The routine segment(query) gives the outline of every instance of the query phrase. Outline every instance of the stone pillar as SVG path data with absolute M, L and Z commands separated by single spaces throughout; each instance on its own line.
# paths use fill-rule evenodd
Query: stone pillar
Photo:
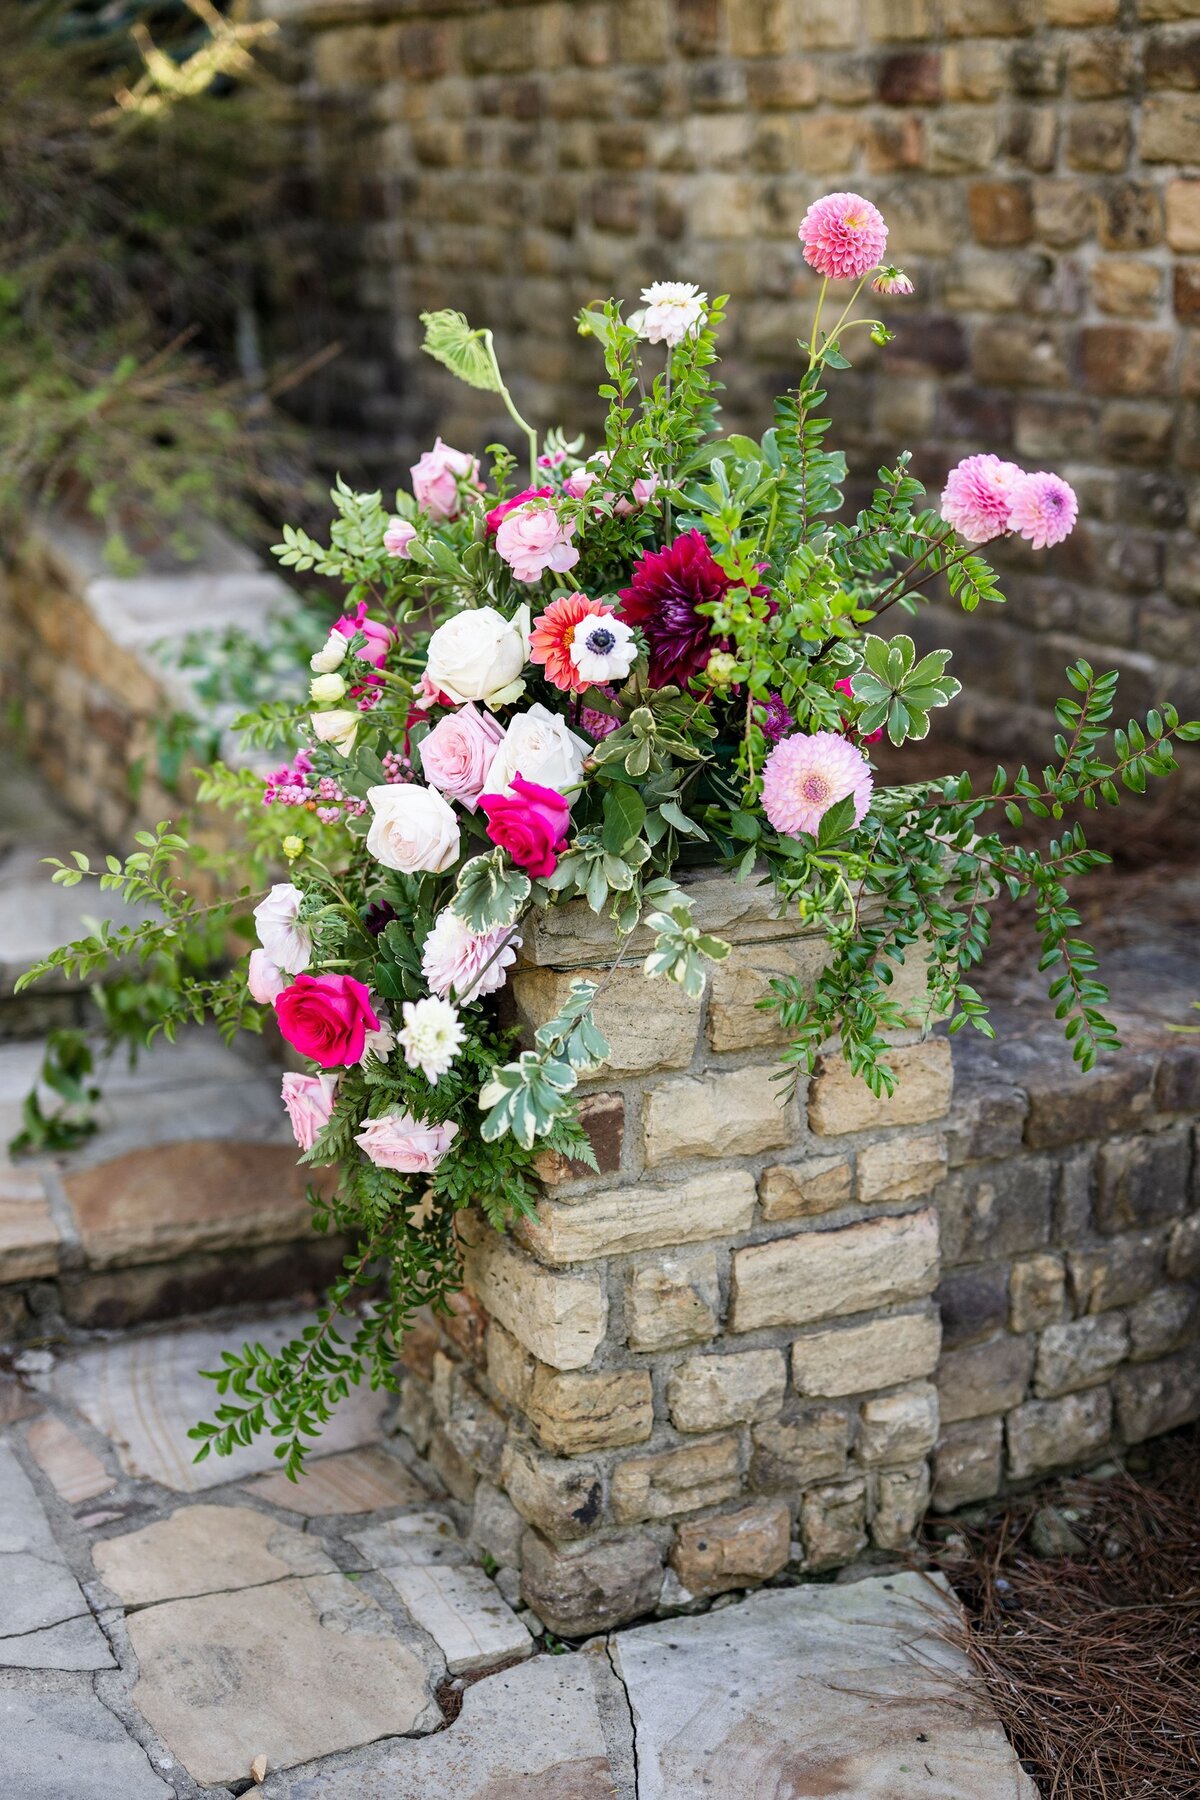
M 503 1564 L 519 1558 L 522 1596 L 553 1631 L 570 1636 L 792 1572 L 830 1570 L 874 1546 L 890 1552 L 908 1542 L 928 1500 L 928 1459 L 937 1435 L 938 1316 L 931 1299 L 939 1274 L 938 1216 L 927 1197 L 946 1169 L 946 1143 L 936 1124 L 949 1110 L 952 1077 L 948 1043 L 922 1033 L 923 970 L 918 961 L 900 979 L 915 1017 L 892 1056 L 901 1083 L 893 1100 L 877 1101 L 833 1053 L 791 1097 L 778 1085 L 774 1020 L 755 1006 L 771 974 L 819 971 L 824 940 L 770 916 L 770 893 L 711 873 L 691 882 L 698 920 L 735 944 L 699 1003 L 641 972 L 636 955 L 616 971 L 596 1010 L 613 1052 L 582 1107 L 601 1172 L 548 1156 L 536 1216 L 502 1237 L 470 1214 L 464 1223 L 466 1288 L 439 1341 L 427 1331 L 410 1340 L 403 1418 L 458 1499 L 475 1504 L 477 1540 Z M 516 1008 L 530 1026 L 554 1013 L 573 977 L 612 966 L 612 937 L 590 912 L 570 906 L 540 919 L 511 985 Z

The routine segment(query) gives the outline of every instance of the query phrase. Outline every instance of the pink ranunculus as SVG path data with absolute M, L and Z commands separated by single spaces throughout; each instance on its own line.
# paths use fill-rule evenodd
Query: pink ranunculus
M 500 503 L 487 513 L 485 522 L 488 534 L 494 534 L 505 517 L 512 511 L 532 499 L 552 499 L 555 491 L 549 486 L 537 488 L 528 488 Z
M 363 1128 L 354 1139 L 370 1161 L 378 1167 L 405 1173 L 432 1173 L 445 1155 L 459 1128 L 454 1121 L 432 1124 L 399 1110 L 374 1119 L 363 1120 Z
M 555 790 L 527 781 L 518 773 L 511 781 L 509 794 L 482 794 L 478 802 L 488 819 L 488 835 L 492 842 L 507 850 L 513 861 L 535 878 L 553 874 L 559 853 L 565 848 L 570 809 L 567 800 Z
M 482 491 L 477 458 L 446 445 L 439 435 L 432 449 L 425 452 L 411 470 L 412 491 L 418 503 L 436 521 L 450 520 L 458 516 L 462 505 L 462 490 L 464 486 Z
M 389 556 L 408 560 L 411 556 L 411 547 L 418 534 L 415 526 L 409 521 L 399 516 L 394 516 L 389 519 L 383 538 L 384 550 Z
M 277 997 L 274 1005 L 282 1034 L 293 1047 L 325 1069 L 352 1065 L 362 1058 L 368 1029 L 378 1031 L 381 1023 L 372 1006 L 367 986 L 348 975 L 326 973 L 315 977 L 303 973 Z
M 456 800 L 470 812 L 475 810 L 497 747 L 504 737 L 504 728 L 492 714 L 478 709 L 474 703 L 467 703 L 455 712 L 444 716 L 419 744 L 418 750 L 426 782 L 445 796 Z
M 366 603 L 362 601 L 353 614 L 344 615 L 336 621 L 333 630 L 349 639 L 361 631 L 368 640 L 358 653 L 358 659 L 377 667 L 383 664 L 396 635 L 385 623 L 368 618 Z
M 549 503 L 538 500 L 524 502 L 505 516 L 496 533 L 496 548 L 519 582 L 533 583 L 547 570 L 563 573 L 579 561 L 579 551 L 569 541 L 575 530 L 575 520 L 562 520 Z
M 337 1085 L 337 1078 L 328 1074 L 313 1076 L 290 1072 L 282 1077 L 282 1098 L 288 1113 L 297 1146 L 302 1151 L 310 1150 L 331 1117 Z
M 250 953 L 247 981 L 247 988 L 252 998 L 259 1004 L 271 1006 L 287 984 L 287 976 L 261 947 Z

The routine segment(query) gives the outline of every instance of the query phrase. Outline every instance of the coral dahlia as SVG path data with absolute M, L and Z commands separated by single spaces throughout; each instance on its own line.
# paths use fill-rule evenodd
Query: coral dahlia
M 770 824 L 777 830 L 790 836 L 802 832 L 816 835 L 825 812 L 850 794 L 854 799 L 854 823 L 858 826 L 867 812 L 873 786 L 872 776 L 861 752 L 845 738 L 834 732 L 823 731 L 810 735 L 796 734 L 784 739 L 773 749 L 764 766 L 762 803 Z
M 530 660 L 544 667 L 548 681 L 563 691 L 583 692 L 593 682 L 572 659 L 572 646 L 577 630 L 585 620 L 594 616 L 611 617 L 614 611 L 610 604 L 578 593 L 569 593 L 554 600 L 534 622 L 530 637 Z
M 826 279 L 861 279 L 881 262 L 889 230 L 878 209 L 862 196 L 849 192 L 836 192 L 819 199 L 808 208 L 798 233 L 806 262 Z
M 622 619 L 644 630 L 649 652 L 649 679 L 652 686 L 685 685 L 706 666 L 714 644 L 710 619 L 697 611 L 699 604 L 721 600 L 731 583 L 715 560 L 702 533 L 694 528 L 661 550 L 643 553 L 635 566 L 630 587 L 620 591 Z

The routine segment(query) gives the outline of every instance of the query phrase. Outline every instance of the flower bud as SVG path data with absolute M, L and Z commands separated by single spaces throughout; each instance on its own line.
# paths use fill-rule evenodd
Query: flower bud
M 294 862 L 305 850 L 305 840 L 298 835 L 290 834 L 282 840 L 282 847 L 283 853 L 289 862 Z
M 344 709 L 313 713 L 310 718 L 311 729 L 318 740 L 330 746 L 344 758 L 348 758 L 352 752 L 361 720 L 359 712 Z
M 736 678 L 738 666 L 734 656 L 726 652 L 714 652 L 709 657 L 704 673 L 706 681 L 713 686 L 727 686 Z
M 332 705 L 341 700 L 347 691 L 347 683 L 343 677 L 335 673 L 322 673 L 315 676 L 310 683 L 310 696 L 313 702 L 320 705 Z
M 337 669 L 347 654 L 348 638 L 337 631 L 331 632 L 324 647 L 310 658 L 310 669 L 319 674 L 328 674 Z

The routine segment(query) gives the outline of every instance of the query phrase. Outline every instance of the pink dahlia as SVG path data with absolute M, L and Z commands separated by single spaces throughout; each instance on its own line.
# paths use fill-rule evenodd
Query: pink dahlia
M 1029 540 L 1036 550 L 1059 544 L 1068 536 L 1075 525 L 1078 513 L 1077 495 L 1069 484 L 1055 473 L 1039 472 L 1024 475 L 1017 483 L 1013 492 L 1009 524 L 1010 528 Z
M 523 939 L 508 928 L 499 927 L 475 933 L 447 907 L 437 915 L 422 947 L 422 971 L 433 992 L 443 998 L 452 994 L 461 1002 L 477 999 L 503 987 L 507 979 L 507 970 L 515 961 Z
M 871 283 L 872 290 L 885 296 L 894 296 L 907 297 L 914 293 L 915 287 L 911 278 L 895 265 L 887 265 L 881 269 Z
M 710 619 L 696 610 L 701 603 L 720 601 L 731 582 L 715 560 L 700 530 L 692 529 L 661 550 L 643 553 L 635 566 L 630 587 L 620 591 L 622 619 L 644 631 L 649 651 L 649 679 L 652 686 L 684 685 L 705 667 L 714 646 Z
M 941 517 L 969 542 L 985 543 L 1009 530 L 1011 509 L 1016 486 L 1025 478 L 1019 467 L 992 454 L 965 457 L 949 474 L 941 498 Z
M 888 229 L 878 209 L 862 196 L 847 192 L 837 192 L 819 199 L 809 207 L 798 233 L 806 262 L 826 279 L 860 279 L 880 263 L 886 246 Z
M 817 834 L 823 814 L 849 794 L 854 797 L 854 824 L 860 824 L 868 809 L 874 780 L 861 752 L 845 738 L 834 732 L 823 731 L 810 735 L 797 734 L 784 739 L 773 749 L 764 766 L 762 805 L 773 828 L 787 835 L 802 833 Z

